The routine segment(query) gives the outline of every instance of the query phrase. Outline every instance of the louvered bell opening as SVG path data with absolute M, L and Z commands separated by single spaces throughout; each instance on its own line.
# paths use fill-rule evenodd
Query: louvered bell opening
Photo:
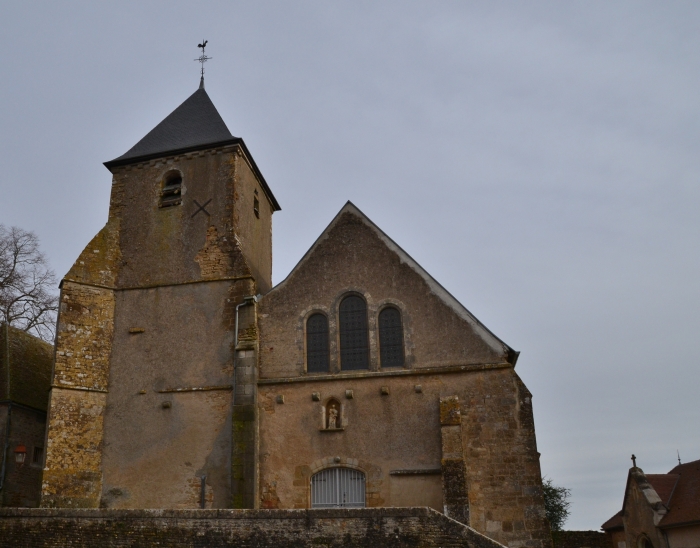
M 314 314 L 307 319 L 307 372 L 314 373 L 329 372 L 329 334 L 327 317 L 323 314 Z
M 404 364 L 404 353 L 403 330 L 400 310 L 393 307 L 389 307 L 382 310 L 379 315 L 379 334 L 381 367 L 402 367 Z
M 355 370 L 368 369 L 369 361 L 367 308 L 364 300 L 360 296 L 353 295 L 346 298 L 341 302 L 339 311 L 340 331 L 341 370 Z
M 167 180 L 166 184 L 161 191 L 159 207 L 163 208 L 178 205 L 182 202 L 181 194 L 182 178 L 180 177 L 173 177 Z

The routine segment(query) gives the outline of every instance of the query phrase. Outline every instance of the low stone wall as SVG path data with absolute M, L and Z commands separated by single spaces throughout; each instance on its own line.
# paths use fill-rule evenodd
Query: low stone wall
M 604 532 L 592 531 L 556 531 L 552 533 L 554 548 L 613 548 L 610 538 Z
M 94 548 L 133 547 L 173 547 L 302 548 L 371 547 L 394 548 L 449 548 L 458 547 L 481 548 L 504 548 L 500 544 L 434 510 L 427 508 L 389 508 L 298 510 L 145 510 L 0 508 L 0 546 L 20 548 L 69 547 Z

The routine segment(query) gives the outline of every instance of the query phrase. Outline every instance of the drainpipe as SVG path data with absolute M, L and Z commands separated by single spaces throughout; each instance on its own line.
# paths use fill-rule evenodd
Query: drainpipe
M 235 365 L 237 358 L 238 333 L 239 319 L 239 309 L 243 306 L 247 306 L 258 302 L 258 296 L 256 295 L 244 297 L 244 301 L 235 307 L 235 320 L 234 343 L 234 360 L 233 383 L 232 404 L 235 405 L 236 374 Z

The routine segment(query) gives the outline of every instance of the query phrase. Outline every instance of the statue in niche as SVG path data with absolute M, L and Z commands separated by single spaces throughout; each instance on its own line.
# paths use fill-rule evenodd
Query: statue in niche
M 338 412 L 334 407 L 331 407 L 328 412 L 328 427 L 329 429 L 333 429 L 337 428 L 337 424 Z
M 327 405 L 326 410 L 327 419 L 326 428 L 329 429 L 336 429 L 340 428 L 340 418 L 339 405 L 337 401 L 331 400 Z

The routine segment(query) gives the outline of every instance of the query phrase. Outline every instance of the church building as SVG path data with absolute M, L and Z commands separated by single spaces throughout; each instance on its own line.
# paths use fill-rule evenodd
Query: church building
M 41 503 L 44 507 L 101 508 L 245 508 L 280 509 L 429 506 L 509 547 L 545 548 L 552 545 L 545 513 L 530 393 L 515 371 L 518 354 L 486 327 L 350 201 L 346 204 L 283 282 L 272 286 L 272 215 L 281 208 L 242 138 L 232 136 L 201 83 L 201 87 L 125 154 L 104 164 L 113 176 L 108 221 L 87 246 L 62 280 Z

